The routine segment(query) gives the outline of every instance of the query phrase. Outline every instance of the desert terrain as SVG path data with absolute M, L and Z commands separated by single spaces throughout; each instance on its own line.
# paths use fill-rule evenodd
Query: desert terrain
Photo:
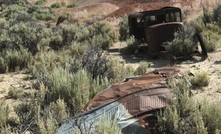
M 112 21 L 114 27 L 118 27 L 118 23 L 120 18 L 133 12 L 149 10 L 159 9 L 165 6 L 172 6 L 179 7 L 185 12 L 187 16 L 187 20 L 190 21 L 196 18 L 202 14 L 202 6 L 206 6 L 211 10 L 217 3 L 221 3 L 221 0 L 209 0 L 211 1 L 203 0 L 162 0 L 143 0 L 47 0 L 46 6 L 49 6 L 57 2 L 73 3 L 74 2 L 79 5 L 75 8 L 70 8 L 62 7 L 55 10 L 57 14 L 69 13 L 74 20 L 70 20 L 74 23 L 77 19 L 77 21 L 82 22 L 99 18 L 101 20 L 106 20 Z M 112 45 L 111 49 L 118 50 L 120 51 L 111 52 L 107 54 L 118 57 L 124 62 L 134 68 L 138 67 L 140 62 L 143 61 L 150 63 L 150 70 L 166 66 L 173 66 L 175 65 L 184 67 L 188 69 L 191 73 L 195 74 L 201 72 L 205 72 L 209 75 L 210 79 L 209 85 L 202 90 L 194 92 L 196 98 L 202 99 L 206 99 L 210 101 L 221 101 L 221 47 L 213 52 L 208 53 L 208 58 L 202 61 L 199 56 L 192 59 L 183 61 L 176 62 L 168 60 L 162 59 L 151 59 L 147 57 L 143 57 L 126 56 L 121 54 L 120 50 L 125 46 L 123 42 L 119 42 Z M 9 105 L 12 105 L 19 102 L 9 97 L 8 93 L 11 88 L 16 88 L 23 91 L 28 95 L 35 90 L 33 85 L 34 81 L 32 78 L 32 76 L 24 71 L 19 71 L 12 73 L 0 74 L 0 99 Z M 30 3 L 35 3 L 37 0 L 29 0 Z M 12 108 L 8 109 L 13 112 Z M 218 46 L 220 46 L 221 39 Z M 15 116 L 12 113 L 11 116 Z

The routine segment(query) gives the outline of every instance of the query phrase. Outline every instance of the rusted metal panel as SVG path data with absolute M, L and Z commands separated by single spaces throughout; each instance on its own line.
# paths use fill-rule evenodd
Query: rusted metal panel
M 137 122 L 142 125 L 145 121 L 141 119 L 151 116 L 151 112 L 156 110 L 161 109 L 171 104 L 172 96 L 170 91 L 166 85 L 167 78 L 170 78 L 186 72 L 182 67 L 166 67 L 160 68 L 155 70 L 151 72 L 138 77 L 133 77 L 130 79 L 126 79 L 123 81 L 114 84 L 108 88 L 101 92 L 96 95 L 88 104 L 85 108 L 85 112 L 82 113 L 75 117 L 68 120 L 58 129 L 57 134 L 67 134 L 76 132 L 76 127 L 80 128 L 82 132 L 94 132 L 96 126 L 99 122 L 103 115 L 105 114 L 107 120 L 111 120 L 116 117 L 118 125 L 122 129 L 128 126 Z
M 85 108 L 85 110 L 89 110 L 94 108 L 100 105 L 111 101 L 127 95 L 141 91 L 147 92 L 150 95 L 150 92 L 154 92 L 158 91 L 156 90 L 151 90 L 149 89 L 154 88 L 158 88 L 162 87 L 166 88 L 166 78 L 171 77 L 173 77 L 179 74 L 179 73 L 182 74 L 185 69 L 181 68 L 183 67 L 166 67 L 157 69 L 151 72 L 146 74 L 139 77 L 134 78 L 127 81 L 122 81 L 114 84 L 108 88 L 103 91 L 99 93 L 89 102 Z M 149 92 L 148 90 L 150 90 L 151 91 Z

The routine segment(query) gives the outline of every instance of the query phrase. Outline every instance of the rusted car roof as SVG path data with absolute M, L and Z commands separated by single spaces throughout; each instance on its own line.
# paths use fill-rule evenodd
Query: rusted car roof
M 163 108 L 171 104 L 172 96 L 170 90 L 166 87 L 167 79 L 180 75 L 186 74 L 186 70 L 184 68 L 176 66 L 177 67 L 165 67 L 157 69 L 149 73 L 140 76 L 128 78 L 120 82 L 118 82 L 110 86 L 110 87 L 99 93 L 89 102 L 85 108 L 85 112 L 82 113 L 68 120 L 58 129 L 57 134 L 65 134 L 72 133 L 76 132 L 76 127 L 80 128 L 84 132 L 95 132 L 96 126 L 99 122 L 103 115 L 106 114 L 107 121 L 116 118 L 118 125 L 122 130 L 123 133 L 128 134 L 129 128 L 135 124 L 142 126 L 145 124 L 145 118 L 152 116 L 152 112 Z M 134 125 L 138 128 L 140 126 Z
M 166 78 L 171 77 L 169 78 L 179 75 L 177 74 L 182 74 L 187 71 L 184 68 L 177 66 L 173 67 L 165 67 L 157 69 L 151 72 L 138 77 L 133 78 L 128 80 L 129 79 L 126 79 L 120 82 L 118 82 L 112 85 L 103 91 L 99 93 L 89 102 L 85 108 L 87 110 L 89 110 L 99 106 L 103 104 L 114 100 L 119 99 L 124 96 L 128 95 L 132 93 L 136 93 L 139 94 L 139 92 L 148 92 L 148 94 L 151 94 L 152 92 L 156 92 L 155 89 L 160 88 L 167 88 L 166 85 Z M 142 91 L 144 90 L 151 90 L 149 91 Z

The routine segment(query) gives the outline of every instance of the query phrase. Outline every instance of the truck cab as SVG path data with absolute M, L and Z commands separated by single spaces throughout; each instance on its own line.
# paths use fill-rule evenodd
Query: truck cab
M 173 40 L 174 36 L 174 33 L 183 27 L 181 9 L 176 7 L 165 7 L 158 10 L 154 10 L 139 12 L 133 13 L 128 16 L 129 30 L 130 35 L 133 35 L 137 40 L 144 41 L 148 46 L 148 54 L 152 55 L 160 51 L 162 51 L 166 49 L 161 45 L 165 42 Z

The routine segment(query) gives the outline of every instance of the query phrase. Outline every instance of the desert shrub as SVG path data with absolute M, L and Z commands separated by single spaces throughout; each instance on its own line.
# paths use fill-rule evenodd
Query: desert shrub
M 116 42 L 118 38 L 118 34 L 109 23 L 102 21 L 98 21 L 100 22 L 97 22 L 89 28 L 89 33 L 90 31 L 89 37 L 91 37 L 87 40 L 88 44 L 93 44 L 93 45 L 101 47 L 103 49 L 107 49 L 115 42 Z
M 89 50 L 85 52 L 82 57 L 82 67 L 86 69 L 88 73 L 89 72 L 92 76 L 92 78 L 102 77 L 106 75 L 107 73 L 108 68 L 107 67 L 108 60 L 106 55 L 102 53 L 102 51 L 98 49 L 98 50 L 91 48 L 92 49 L 87 49 Z
M 120 40 L 122 41 L 127 39 L 128 37 L 129 39 L 129 29 L 128 20 L 128 16 L 124 16 L 120 22 L 119 24 L 120 28 L 119 27 Z
M 219 132 L 220 134 L 221 123 L 220 125 L 221 119 L 221 108 L 219 104 L 221 102 L 211 102 L 204 100 L 201 104 L 201 111 L 203 119 L 203 120 L 205 123 L 205 125 L 207 128 L 208 133 L 212 133 Z
M 51 117 L 52 115 L 53 119 L 55 119 L 58 124 L 59 124 L 65 121 L 69 116 L 67 112 L 67 107 L 64 101 L 64 100 L 59 99 L 57 100 L 55 101 L 57 102 L 51 102 L 49 106 L 49 107 L 51 113 Z
M 51 32 L 44 24 L 40 24 L 32 22 L 19 22 L 21 23 L 12 24 L 11 26 L 9 25 L 3 31 L 0 35 L 2 37 L 0 40 L 1 41 L 0 45 L 2 49 L 0 50 L 2 51 L 6 49 L 15 49 L 19 50 L 21 46 L 29 51 L 34 55 L 35 54 L 39 51 L 41 50 L 44 51 L 48 47 L 50 39 Z
M 136 38 L 132 36 L 130 37 L 127 39 L 126 38 L 126 42 L 127 46 L 126 47 L 121 49 L 121 51 L 123 54 L 132 55 L 130 54 L 135 54 L 138 49 L 139 42 L 135 39 Z
M 115 57 L 111 57 L 110 56 L 109 61 L 107 65 L 108 66 L 107 75 L 108 79 L 115 81 L 121 80 L 126 77 L 131 76 L 133 75 L 134 71 L 132 67 L 130 66 L 126 66 L 124 62 L 121 62 L 119 58 Z
M 163 111 L 161 113 L 158 117 L 159 128 L 160 132 L 167 133 L 180 134 L 178 133 L 204 134 L 208 134 L 213 133 L 220 132 L 221 124 L 220 125 L 221 118 L 220 114 L 221 112 L 221 108 L 218 103 L 211 103 L 211 102 L 207 100 L 201 101 L 202 100 L 197 101 L 196 98 L 192 97 L 190 89 L 190 85 L 188 79 L 184 77 L 186 79 L 174 79 L 170 82 L 170 86 L 169 86 L 172 90 L 174 99 L 172 105 L 168 107 Z
M 191 84 L 196 87 L 199 88 L 201 88 L 209 85 L 209 76 L 206 74 L 208 73 L 203 72 L 196 74 L 191 80 Z
M 212 22 L 212 23 L 207 24 L 206 28 L 210 31 L 214 33 L 218 33 L 216 34 L 220 33 L 220 28 L 219 30 L 220 26 L 219 27 L 216 23 Z
M 193 134 L 199 132 L 199 129 L 205 129 L 204 125 L 202 121 L 202 116 L 198 113 L 197 109 L 198 105 L 195 102 L 190 96 L 191 94 L 188 82 L 186 79 L 180 79 L 176 80 L 172 80 L 170 83 L 170 86 L 172 89 L 173 94 L 174 92 L 174 99 L 173 104 L 169 107 L 165 109 L 165 110 L 158 119 L 160 130 L 161 132 L 168 133 L 178 134 L 179 133 L 191 133 Z M 200 122 L 195 122 L 198 121 Z
M 16 88 L 12 87 L 10 88 L 9 89 L 7 98 L 11 98 L 16 99 L 20 98 L 22 94 L 22 91 Z
M 18 4 L 12 4 L 4 7 L 1 15 L 0 16 L 3 17 L 4 17 L 8 20 L 16 18 L 19 14 L 22 14 L 28 11 L 28 9 L 26 5 L 21 4 L 17 3 Z
M 6 134 L 19 134 L 19 132 L 14 128 L 9 125 L 5 125 L 5 126 L 1 128 L 0 132 Z
M 87 39 L 89 33 L 86 27 L 82 24 L 72 24 L 68 25 L 62 24 L 52 29 L 53 33 L 52 39 L 50 43 L 50 47 L 55 50 L 57 50 L 65 46 L 69 46 L 75 42 L 80 42 Z
M 77 6 L 76 3 L 70 3 L 72 4 L 68 4 L 67 7 L 68 8 L 73 8 Z
M 38 0 L 34 3 L 37 5 L 43 5 L 47 2 L 44 0 Z
M 51 8 L 58 8 L 62 7 L 61 3 L 53 3 L 51 6 Z
M 205 26 L 210 23 L 211 23 L 213 18 L 212 17 L 212 16 L 209 11 L 208 8 L 204 7 L 203 8 L 203 14 L 202 19 Z
M 145 62 L 140 62 L 140 65 L 136 68 L 135 73 L 135 75 L 142 75 L 146 73 L 147 73 L 149 66 L 150 68 L 150 63 L 143 61 Z
M 28 102 L 23 102 L 17 106 L 15 107 L 15 111 L 18 116 L 20 123 L 24 125 L 24 124 L 27 125 L 29 124 L 32 125 L 31 122 L 34 118 L 35 119 L 38 114 L 38 110 L 39 106 L 37 102 L 33 102 L 27 101 Z M 22 129 L 25 130 L 25 128 Z M 28 126 L 23 126 L 26 127 Z
M 66 3 L 64 2 L 60 2 L 62 3 L 53 3 L 51 6 L 51 8 L 56 8 L 65 7 L 66 5 Z
M 0 128 L 2 128 L 5 124 L 8 119 L 9 115 L 8 107 L 5 103 L 1 101 L 0 104 Z
M 107 49 L 116 41 L 118 36 L 116 32 L 111 26 L 111 25 L 106 22 L 96 22 L 96 23 L 92 25 L 80 24 L 70 24 L 68 25 L 62 24 L 57 27 L 53 29 L 54 36 L 60 36 L 62 37 L 62 41 L 57 42 L 55 37 L 55 42 L 53 39 L 50 46 L 53 48 L 57 49 L 62 47 L 64 46 L 71 45 L 74 41 L 79 43 L 84 44 L 95 47 L 99 47 L 103 49 Z
M 44 101 L 48 101 L 46 103 L 54 102 L 56 100 L 60 98 L 65 100 L 64 101 L 66 102 L 67 106 L 71 108 L 72 109 L 72 113 L 76 113 L 77 112 L 89 101 L 90 92 L 90 82 L 91 82 L 87 72 L 84 70 L 78 70 L 75 74 L 71 74 L 69 71 L 64 69 L 60 67 L 58 67 L 52 70 L 52 71 L 47 77 L 49 81 L 48 90 L 49 90 L 47 95 L 46 93 L 47 99 Z
M 37 79 L 40 79 L 42 73 L 44 73 L 48 71 L 52 70 L 58 66 L 65 67 L 66 65 L 66 61 L 68 60 L 67 57 L 69 55 L 65 56 L 65 53 L 61 52 L 56 52 L 51 50 L 46 53 L 48 54 L 43 53 L 39 53 L 36 55 L 35 55 L 34 59 L 34 63 L 28 66 L 29 69 L 31 73 L 33 73 Z
M 203 37 L 206 37 L 204 39 L 206 46 L 206 48 L 207 52 L 211 52 L 216 50 L 217 46 L 217 42 L 219 41 L 213 38 L 212 37 L 209 33 L 208 35 Z
M 38 122 L 37 126 L 38 124 L 39 133 L 42 134 L 55 134 L 57 129 L 57 126 L 56 121 L 50 114 L 49 112 L 49 115 L 47 117 L 43 118 L 44 117 L 39 118 Z
M 34 15 L 36 18 L 36 19 L 41 20 L 47 21 L 52 20 L 56 17 L 51 13 L 43 13 L 35 12 Z
M 0 73 L 4 73 L 7 72 L 8 68 L 7 61 L 4 59 L 6 58 L 0 57 Z
M 194 30 L 191 26 L 188 26 L 184 27 L 184 30 L 181 30 L 175 33 L 175 38 L 170 42 L 168 42 L 164 43 L 164 45 L 167 51 L 175 56 L 179 57 L 180 56 L 190 56 L 196 49 L 197 44 L 196 43 L 193 39 L 194 31 Z
M 107 120 L 105 115 L 103 116 L 102 117 L 99 123 L 97 124 L 96 128 L 95 132 L 96 130 L 96 134 L 121 134 L 121 130 L 118 125 L 117 122 L 116 118 L 115 117 L 112 121 L 111 119 Z
M 87 53 L 87 50 L 89 50 L 87 45 L 81 44 L 77 42 L 73 42 L 70 47 L 66 48 L 69 50 L 69 54 L 72 56 L 76 56 L 74 57 L 81 59 L 81 56 Z
M 218 6 L 214 8 L 213 11 L 213 19 L 216 23 L 217 22 L 218 25 L 221 26 L 221 4 L 218 4 L 220 5 L 216 5 Z
M 190 25 L 196 29 L 197 31 L 202 32 L 204 31 L 206 27 L 204 23 L 205 23 L 203 20 L 203 16 L 200 16 L 190 22 Z
M 21 70 L 28 67 L 28 64 L 31 63 L 32 59 L 32 57 L 30 53 L 27 50 L 23 49 L 19 50 L 21 51 L 13 50 L 8 50 L 4 52 L 3 51 L 0 55 L 0 69 L 1 73 L 4 73 L 9 71 L 10 72 L 18 70 Z
M 61 6 L 65 7 L 66 5 L 66 3 L 65 2 L 61 2 Z
M 20 103 L 14 107 L 15 112 L 18 118 L 19 123 L 16 130 L 20 133 L 23 133 L 27 131 L 36 132 L 38 131 L 36 125 L 38 117 L 40 113 L 41 109 L 40 109 L 41 107 L 39 103 L 35 97 L 34 96 L 30 96 L 30 99 L 28 99 Z

